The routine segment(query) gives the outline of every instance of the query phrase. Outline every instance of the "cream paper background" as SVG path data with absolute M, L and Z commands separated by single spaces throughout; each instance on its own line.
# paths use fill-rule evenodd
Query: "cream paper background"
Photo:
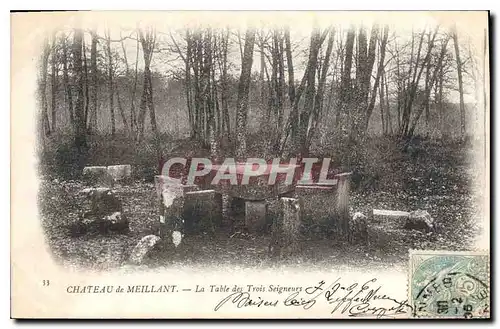
M 314 22 L 320 25 L 328 24 L 371 23 L 374 19 L 388 24 L 394 29 L 426 24 L 441 24 L 445 27 L 456 22 L 459 33 L 466 33 L 471 37 L 475 49 L 482 51 L 485 31 L 488 27 L 487 12 L 396 12 L 200 12 L 139 12 L 112 11 L 108 12 L 24 13 L 11 13 L 11 280 L 11 317 L 62 318 L 239 318 L 279 317 L 290 318 L 332 318 L 327 304 L 319 302 L 308 311 L 293 307 L 261 308 L 235 308 L 229 305 L 214 313 L 213 308 L 228 293 L 205 293 L 183 292 L 172 294 L 67 294 L 67 285 L 149 285 L 170 284 L 193 289 L 196 285 L 225 284 L 229 285 L 270 284 L 285 286 L 311 286 L 324 279 L 328 284 L 340 276 L 344 282 L 360 282 L 376 277 L 384 293 L 399 300 L 405 300 L 407 295 L 407 269 L 404 265 L 363 268 L 334 264 L 319 272 L 303 267 L 257 270 L 234 267 L 223 268 L 214 263 L 205 267 L 144 270 L 122 269 L 110 272 L 89 272 L 58 267 L 52 259 L 40 227 L 37 209 L 36 140 L 35 127 L 37 64 L 44 34 L 54 28 L 63 26 L 84 28 L 105 24 L 111 28 L 122 25 L 133 26 L 137 23 L 155 25 L 159 29 L 202 23 L 223 27 L 227 25 L 244 27 L 263 23 L 280 25 L 292 23 L 294 28 L 310 29 Z M 483 191 L 482 203 L 483 233 L 477 240 L 477 249 L 489 250 L 489 77 L 488 54 L 476 53 L 480 64 L 485 63 L 484 91 L 486 103 L 478 105 L 485 110 L 478 126 L 484 143 L 472 153 L 479 176 L 475 189 Z M 44 287 L 41 280 L 50 280 L 50 286 Z M 276 295 L 263 293 L 258 295 L 271 298 Z

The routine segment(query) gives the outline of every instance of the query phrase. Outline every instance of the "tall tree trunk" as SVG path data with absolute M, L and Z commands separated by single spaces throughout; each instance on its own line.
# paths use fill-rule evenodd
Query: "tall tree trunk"
M 462 65 L 461 59 L 460 58 L 460 54 L 459 45 L 456 26 L 455 25 L 452 35 L 454 42 L 455 55 L 457 67 L 458 82 L 460 103 L 460 119 L 461 135 L 462 141 L 465 136 L 466 132 L 465 113 L 464 95 L 463 88 Z
M 106 49 L 108 64 L 108 95 L 110 112 L 111 126 L 111 132 L 112 138 L 114 138 L 116 131 L 115 121 L 114 102 L 113 78 L 113 64 L 111 48 L 111 43 L 110 32 L 108 29 L 106 39 Z
M 383 135 L 387 135 L 388 131 L 387 117 L 386 117 L 384 100 L 385 102 L 384 85 L 384 77 L 382 73 L 381 80 L 379 91 L 379 105 L 381 118 L 382 126 L 382 133 Z
M 347 122 L 345 117 L 348 113 L 350 107 L 351 97 L 351 74 L 352 62 L 354 43 L 355 34 L 354 27 L 350 27 L 347 36 L 345 48 L 345 55 L 342 75 L 341 78 L 341 84 L 339 101 L 338 110 L 336 114 L 337 118 L 336 121 L 338 126 L 340 124 L 342 128 L 346 128 L 345 126 Z
M 73 55 L 73 68 L 75 80 L 76 97 L 75 110 L 76 123 L 75 136 L 75 145 L 80 155 L 84 154 L 87 148 L 86 135 L 86 128 L 84 108 L 84 74 L 82 66 L 83 31 L 80 29 L 75 29 L 74 32 Z
M 88 116 L 89 114 L 89 106 L 90 102 L 89 87 L 88 68 L 86 52 L 85 39 L 84 37 L 82 41 L 83 43 L 83 55 L 84 71 L 84 75 L 85 95 L 85 123 L 87 129 Z
M 152 74 L 150 68 L 154 48 L 156 41 L 156 35 L 153 30 L 149 30 L 145 33 L 139 29 L 139 35 L 142 46 L 144 58 L 144 83 L 143 94 L 141 102 L 141 108 L 140 119 L 141 129 L 140 134 L 142 139 L 144 132 L 144 123 L 145 111 L 148 110 L 150 118 L 151 128 L 157 142 L 159 142 L 159 134 L 156 121 L 156 118 L 153 99 Z M 160 152 L 158 144 L 157 152 Z
M 136 59 L 135 64 L 134 81 L 132 91 L 131 99 L 130 118 L 131 130 L 134 134 L 134 135 L 135 140 L 138 136 L 137 135 L 137 118 L 135 104 L 137 88 L 138 76 L 138 72 L 139 50 L 139 37 L 136 44 Z
M 48 105 L 46 92 L 47 84 L 47 77 L 48 61 L 50 53 L 50 47 L 49 42 L 47 37 L 44 42 L 42 57 L 41 66 L 41 79 L 39 87 L 39 90 L 42 108 L 42 122 L 44 134 L 46 136 L 50 135 L 51 132 L 50 127 L 48 112 Z
M 285 47 L 287 63 L 288 75 L 288 85 L 289 91 L 288 89 L 290 104 L 294 104 L 295 100 L 295 89 L 294 72 L 292 55 L 290 37 L 290 30 L 287 26 L 284 33 L 285 41 Z
M 318 54 L 323 40 L 318 29 L 314 29 L 311 35 L 309 54 L 307 69 L 304 107 L 299 116 L 298 144 L 296 148 L 301 156 L 306 157 L 308 153 L 307 140 L 307 128 L 309 124 L 310 116 L 314 109 L 314 103 L 316 91 L 316 70 L 318 62 Z
M 188 118 L 190 129 L 191 137 L 194 137 L 194 133 L 195 127 L 194 128 L 193 106 L 192 95 L 191 91 L 192 87 L 191 82 L 191 72 L 192 50 L 192 45 L 189 28 L 188 30 L 187 28 L 185 36 L 187 45 L 186 48 L 186 57 L 184 58 L 185 70 L 185 94 L 188 113 Z M 180 49 L 177 50 L 181 53 Z
M 242 61 L 242 68 L 238 88 L 237 113 L 236 142 L 237 140 L 237 157 L 241 159 L 246 156 L 246 127 L 247 123 L 248 101 L 251 75 L 251 71 L 253 60 L 253 53 L 255 37 L 255 30 L 249 28 L 246 33 L 244 51 Z
M 309 123 L 310 121 L 307 132 L 306 149 L 309 149 L 312 139 L 315 135 L 320 119 L 321 114 L 323 110 L 324 93 L 327 74 L 330 66 L 331 55 L 333 50 L 333 44 L 335 33 L 335 29 L 331 26 L 327 44 L 327 48 L 325 54 L 324 60 L 319 73 L 318 82 L 318 86 L 317 91 L 315 97 L 314 105 L 314 109 L 310 116 Z
M 139 40 L 137 40 L 136 49 L 136 55 L 135 74 L 133 78 L 133 83 L 129 84 L 130 100 L 131 98 L 130 107 L 130 128 L 127 124 L 124 128 L 128 129 L 131 134 L 134 134 L 135 124 L 135 99 L 137 80 L 137 70 L 138 60 L 139 44 Z M 132 78 L 128 61 L 127 53 L 123 38 L 121 38 L 121 44 L 123 53 L 127 79 Z M 117 94 L 117 99 L 120 99 L 117 86 L 115 86 Z M 122 110 L 120 102 L 119 105 L 120 111 L 124 111 Z M 126 119 L 123 119 L 124 123 L 126 122 Z
M 385 104 L 386 116 L 389 130 L 388 131 L 388 132 L 391 136 L 393 133 L 392 120 L 391 111 L 390 113 L 389 95 L 388 91 L 389 89 L 388 84 L 388 80 L 385 75 L 385 71 L 383 74 L 383 81 L 385 88 Z
M 91 80 L 89 94 L 90 92 L 90 114 L 89 131 L 91 132 L 97 129 L 97 99 L 98 101 L 97 93 L 98 81 L 97 58 L 97 45 L 98 41 L 96 31 L 92 29 L 91 34 L 91 47 L 90 62 Z
M 76 130 L 76 125 L 74 117 L 73 99 L 69 80 L 68 65 L 68 47 L 66 38 L 65 34 L 61 36 L 62 41 L 63 59 L 63 82 L 66 96 L 66 100 L 70 121 L 71 127 Z
M 446 53 L 447 43 L 448 45 L 449 38 L 445 38 L 442 43 L 440 54 L 438 58 L 437 63 L 428 86 L 428 90 L 424 91 L 426 92 L 425 97 L 426 99 L 430 97 L 430 92 L 436 80 L 437 74 L 439 72 L 440 66 L 442 66 L 443 59 Z M 424 106 L 420 106 L 420 108 L 415 117 L 412 125 L 408 132 L 407 137 L 412 137 L 416 127 L 416 126 L 425 107 L 425 103 Z M 430 58 L 426 59 L 430 61 Z
M 223 116 L 223 125 L 225 128 L 225 132 L 229 138 L 231 134 L 231 128 L 230 119 L 228 105 L 228 68 L 227 61 L 228 51 L 229 33 L 229 29 L 226 29 L 225 35 L 223 39 L 223 44 L 222 67 L 223 65 L 221 80 L 222 78 L 222 83 L 221 100 Z
M 441 138 L 446 140 L 447 136 L 447 135 L 444 123 L 445 122 L 444 118 L 445 112 L 444 114 L 443 97 L 443 83 L 444 79 L 443 72 L 443 65 L 439 68 L 440 70 L 439 88 L 438 95 L 438 105 L 440 116 L 440 124 Z
M 57 66 L 57 38 L 55 30 L 52 35 L 52 48 L 51 71 L 51 118 L 52 128 L 51 130 L 55 132 L 57 128 L 56 107 L 57 103 L 56 99 L 57 93 L 57 77 L 58 73 Z
M 116 95 L 119 112 L 123 122 L 124 128 L 127 132 L 129 129 L 129 127 L 127 121 L 125 112 L 121 102 L 119 90 L 118 86 L 115 82 L 114 87 L 115 93 Z
M 377 73 L 376 78 L 371 95 L 370 101 L 367 108 L 364 123 L 363 132 L 366 132 L 368 128 L 370 118 L 374 108 L 377 93 L 377 89 L 379 85 L 382 73 L 384 69 L 385 61 L 385 52 L 388 36 L 388 26 L 384 27 L 383 35 L 380 48 L 380 61 L 378 65 Z M 375 51 L 370 47 L 370 53 Z M 377 38 L 372 35 L 372 39 Z M 371 68 L 369 74 L 371 77 Z M 369 84 L 369 78 L 368 81 Z M 371 45 L 371 40 L 370 43 Z

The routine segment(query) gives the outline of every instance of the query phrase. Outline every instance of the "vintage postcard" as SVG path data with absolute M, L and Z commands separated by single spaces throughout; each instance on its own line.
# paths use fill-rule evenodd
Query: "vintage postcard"
M 11 12 L 11 117 L 12 123 L 11 166 L 11 318 L 66 318 L 183 319 L 200 318 L 423 319 L 490 319 L 490 138 L 489 11 L 358 11 L 348 12 L 326 11 L 77 11 L 73 12 Z

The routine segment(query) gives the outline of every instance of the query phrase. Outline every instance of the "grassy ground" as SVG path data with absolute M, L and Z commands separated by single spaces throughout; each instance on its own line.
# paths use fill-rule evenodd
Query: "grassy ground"
M 476 224 L 479 220 L 469 184 L 473 177 L 473 169 L 467 161 L 467 150 L 464 146 L 451 144 L 444 146 L 433 142 L 419 146 L 419 154 L 399 152 L 383 141 L 378 145 L 365 149 L 364 162 L 357 165 L 360 169 L 353 178 L 354 189 L 351 193 L 350 207 L 351 213 L 359 211 L 369 215 L 373 208 L 411 211 L 418 209 L 427 210 L 438 223 L 438 231 L 431 236 L 415 231 L 409 231 L 390 240 L 385 248 L 357 244 L 351 245 L 336 239 L 304 238 L 302 254 L 290 261 L 295 264 L 307 263 L 319 267 L 331 265 L 348 267 L 352 266 L 391 267 L 407 261 L 408 249 L 441 249 L 454 250 L 467 249 L 479 229 Z M 155 201 L 154 184 L 139 179 L 128 186 L 116 186 L 116 192 L 123 201 L 125 214 L 129 217 L 131 229 L 129 235 L 113 235 L 109 236 L 89 235 L 73 239 L 68 233 L 68 225 L 77 219 L 82 210 L 77 192 L 84 187 L 80 181 L 45 176 L 40 185 L 39 206 L 42 223 L 46 233 L 46 238 L 54 253 L 55 260 L 67 266 L 88 267 L 98 270 L 109 270 L 122 265 L 137 242 L 146 235 L 157 233 L 158 210 Z M 210 264 L 267 267 L 276 265 L 275 261 L 268 257 L 269 236 L 252 236 L 222 230 L 215 235 L 186 236 L 176 250 L 156 251 L 148 261 L 146 266 L 212 265 Z

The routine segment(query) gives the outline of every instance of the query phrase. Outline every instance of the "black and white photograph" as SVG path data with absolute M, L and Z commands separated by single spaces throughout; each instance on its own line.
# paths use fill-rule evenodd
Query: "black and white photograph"
M 31 115 L 32 175 L 12 180 L 13 189 L 21 185 L 33 198 L 38 216 L 29 220 L 41 228 L 34 250 L 44 250 L 55 267 L 66 273 L 91 273 L 96 276 L 118 273 L 162 273 L 195 268 L 198 276 L 207 268 L 223 274 L 215 284 L 197 281 L 185 287 L 169 280 L 168 284 L 129 283 L 122 294 L 165 295 L 172 304 L 182 294 L 208 294 L 206 310 L 199 317 L 218 317 L 218 312 L 236 312 L 228 317 L 278 317 L 427 318 L 489 318 L 489 207 L 489 12 L 426 12 L 91 12 L 79 12 L 11 13 L 13 33 L 22 33 L 22 24 L 40 27 L 17 48 L 30 47 L 31 67 L 32 101 L 18 96 L 17 100 L 33 103 L 33 111 L 17 114 L 18 120 Z M 294 283 L 240 280 L 240 285 L 226 285 L 224 274 L 282 271 L 288 268 L 306 272 L 330 273 L 322 279 Z M 119 294 L 118 284 L 83 283 L 75 280 L 57 288 L 60 303 L 65 296 Z M 381 284 L 386 271 L 402 279 L 392 288 Z M 41 286 L 49 290 L 57 279 L 40 278 Z M 89 315 L 77 308 L 60 313 L 67 316 Z M 11 234 L 15 240 L 26 224 L 17 223 Z M 17 55 L 13 42 L 13 75 Z M 334 274 L 355 271 L 352 282 L 347 274 Z M 18 200 L 18 207 L 32 206 Z M 15 142 L 26 142 L 20 134 Z

